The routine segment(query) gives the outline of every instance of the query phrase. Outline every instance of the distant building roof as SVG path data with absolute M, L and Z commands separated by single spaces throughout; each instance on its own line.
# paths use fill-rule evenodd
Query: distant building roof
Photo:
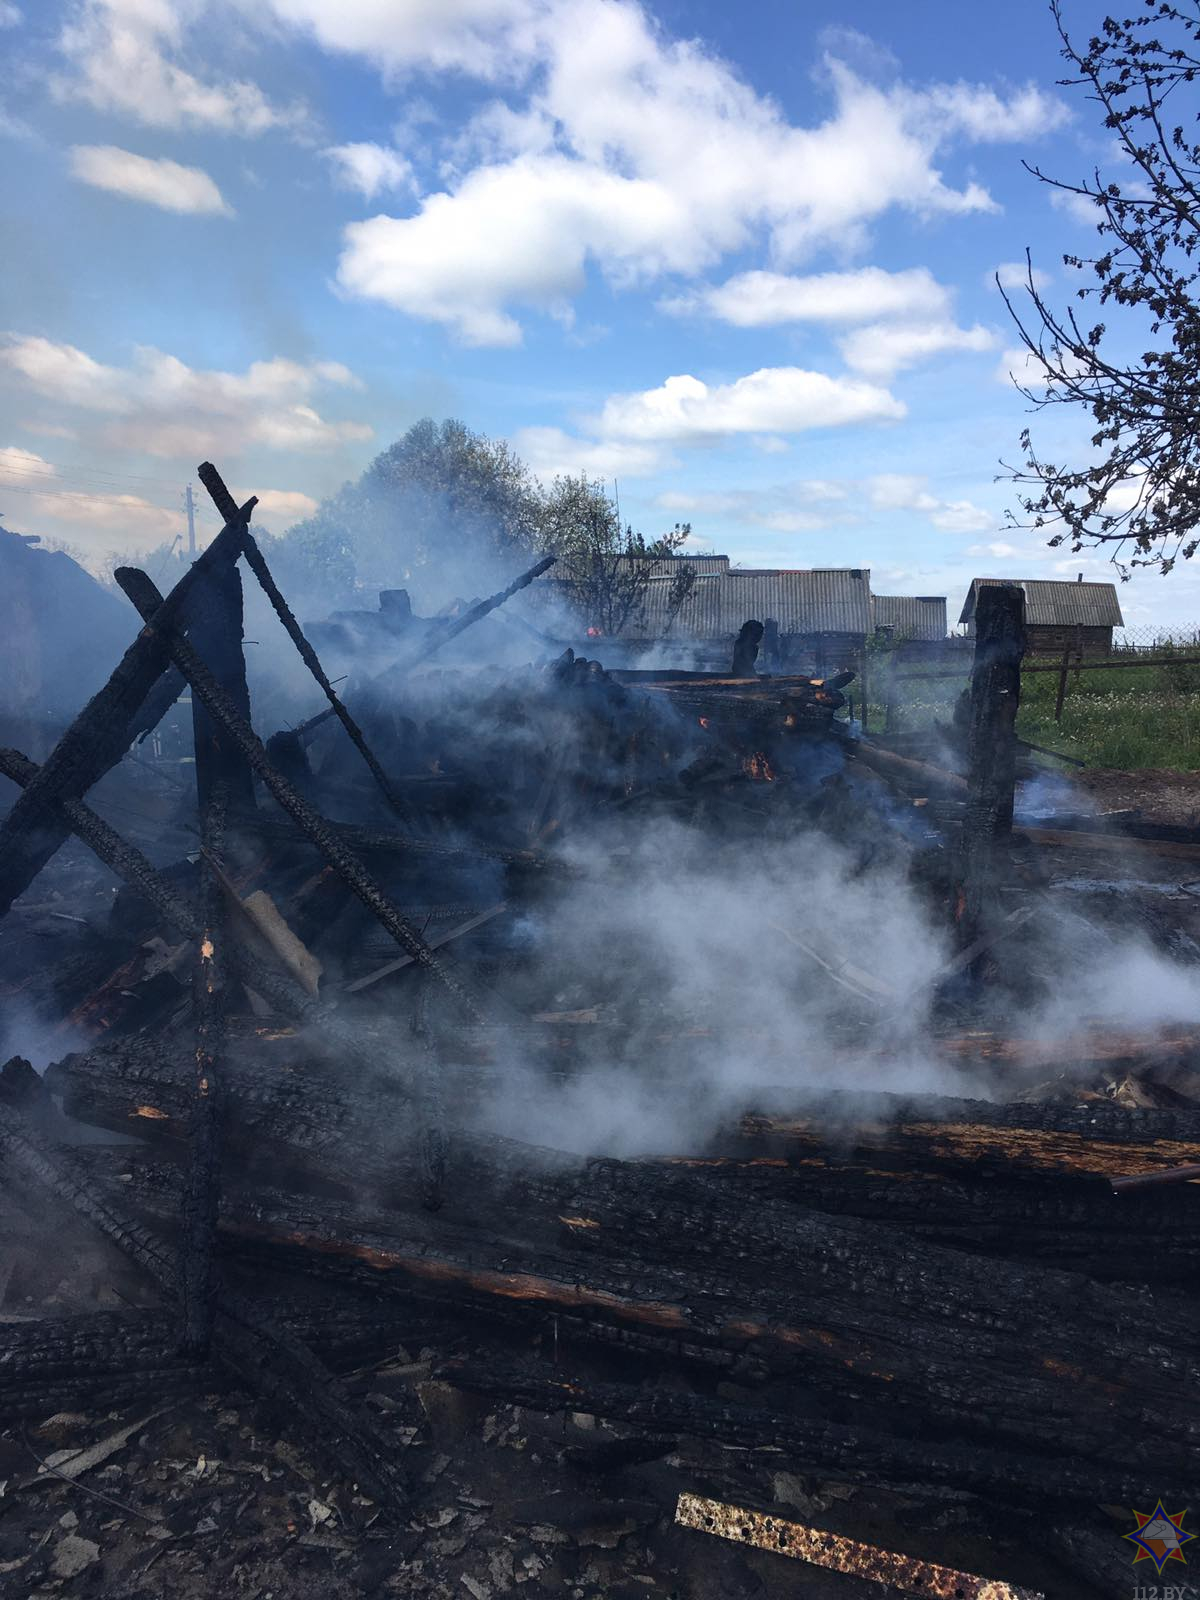
M 1124 625 L 1114 583 L 986 578 L 976 578 L 972 582 L 959 618 L 960 625 L 973 622 L 979 586 L 1009 583 L 1021 587 L 1025 594 L 1025 620 L 1028 626 L 1059 627 L 1063 626 L 1120 627 Z
M 923 596 L 887 596 L 875 594 L 872 598 L 874 625 L 878 627 L 891 627 L 898 638 L 921 640 L 937 640 L 947 636 L 947 601 L 945 597 Z
M 671 613 L 671 584 L 650 581 L 643 608 L 622 629 L 628 637 L 712 639 L 735 635 L 746 620 L 776 621 L 782 634 L 834 633 L 864 636 L 871 631 L 870 575 L 868 569 L 761 570 L 734 569 L 711 575 L 699 575 L 675 616 Z
M 650 567 L 650 577 L 672 578 L 681 569 L 693 570 L 697 575 L 713 575 L 729 572 L 731 559 L 726 555 L 716 554 L 674 554 L 676 555 L 654 557 L 618 556 L 617 561 L 623 565 L 647 562 Z

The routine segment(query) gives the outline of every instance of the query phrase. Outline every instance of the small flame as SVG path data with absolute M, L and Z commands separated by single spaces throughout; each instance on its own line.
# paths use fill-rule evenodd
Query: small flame
M 135 1107 L 132 1115 L 155 1120 L 169 1120 L 169 1114 L 155 1107 L 147 1105 Z
M 589 626 L 586 631 L 587 638 L 598 638 L 603 636 L 602 630 L 594 626 Z
M 756 752 L 744 760 L 743 769 L 748 777 L 756 781 L 774 782 L 776 776 L 767 756 L 761 752 Z

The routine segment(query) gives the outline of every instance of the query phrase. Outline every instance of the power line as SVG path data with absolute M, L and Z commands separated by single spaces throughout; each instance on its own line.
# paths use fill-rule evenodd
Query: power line
M 13 494 L 21 494 L 55 500 L 70 500 L 99 503 L 106 499 L 102 492 L 41 489 L 0 482 L 0 492 L 6 496 Z M 157 502 L 141 499 L 138 509 L 152 509 L 178 515 L 180 511 L 179 506 L 169 507 Z M 135 508 L 123 508 L 118 505 L 113 508 L 117 510 Z
M 110 478 L 116 480 L 143 482 L 175 486 L 177 479 L 164 476 L 137 474 L 126 472 L 115 472 L 107 468 L 86 466 L 82 467 L 51 462 L 31 451 L 16 450 L 16 454 L 27 458 L 31 464 L 20 469 L 35 475 L 57 476 L 65 472 L 69 477 L 85 476 L 91 478 Z M 44 468 L 49 468 L 51 472 L 45 473 Z
M 42 492 L 56 492 L 67 493 L 81 491 L 106 495 L 110 497 L 125 496 L 136 499 L 146 499 L 152 494 L 162 493 L 160 488 L 138 484 L 96 480 L 83 475 L 62 476 L 50 474 L 37 474 L 0 462 L 0 485 L 19 487 L 27 485 Z

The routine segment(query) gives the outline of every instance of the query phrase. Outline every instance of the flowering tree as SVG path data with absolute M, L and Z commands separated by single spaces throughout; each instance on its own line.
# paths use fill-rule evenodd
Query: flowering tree
M 1052 309 L 1029 259 L 1024 316 L 1006 299 L 1027 351 L 1029 373 L 1017 384 L 1036 410 L 1067 405 L 1091 415 L 1090 448 L 1073 461 L 1050 461 L 1034 445 L 1032 427 L 1021 433 L 1023 464 L 1008 473 L 1021 488 L 1013 526 L 1049 529 L 1051 546 L 1108 547 L 1123 573 L 1132 565 L 1156 566 L 1164 573 L 1200 548 L 1200 309 L 1196 253 L 1200 243 L 1200 154 L 1197 76 L 1200 71 L 1200 0 L 1145 0 L 1141 13 L 1121 20 L 1110 16 L 1083 48 L 1067 32 L 1058 0 L 1050 6 L 1071 72 L 1062 85 L 1082 88 L 1101 111 L 1104 129 L 1116 140 L 1125 171 L 1120 181 L 1104 180 L 1099 171 L 1075 184 L 1028 169 L 1074 205 L 1094 210 L 1099 244 L 1092 256 L 1065 255 L 1064 264 L 1086 277 L 1074 295 L 1081 305 Z M 1120 308 L 1111 331 L 1098 312 Z M 1131 337 L 1143 350 L 1129 356 Z

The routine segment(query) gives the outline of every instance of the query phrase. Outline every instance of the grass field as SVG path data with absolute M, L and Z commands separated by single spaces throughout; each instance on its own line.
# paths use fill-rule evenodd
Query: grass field
M 1059 680 L 1057 671 L 1023 674 L 1018 731 L 1023 738 L 1086 761 L 1088 766 L 1129 770 L 1160 768 L 1179 770 L 1200 770 L 1200 665 L 1171 664 L 1149 667 L 1133 664 L 1123 669 L 1070 671 L 1061 724 L 1055 722 L 1054 713 Z M 931 727 L 935 721 L 948 721 L 966 678 L 908 682 L 896 686 L 896 728 L 907 731 Z M 871 729 L 883 728 L 884 707 L 871 705 Z M 1200 649 L 1192 648 L 1187 654 L 1200 656 Z

